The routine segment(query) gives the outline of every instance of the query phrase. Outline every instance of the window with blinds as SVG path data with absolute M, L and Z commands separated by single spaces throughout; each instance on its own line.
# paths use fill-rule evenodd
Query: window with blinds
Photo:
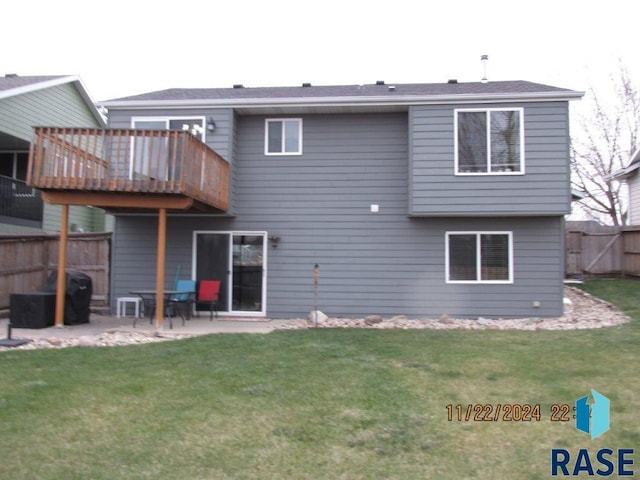
M 513 263 L 512 232 L 446 232 L 446 282 L 451 283 L 513 283 Z

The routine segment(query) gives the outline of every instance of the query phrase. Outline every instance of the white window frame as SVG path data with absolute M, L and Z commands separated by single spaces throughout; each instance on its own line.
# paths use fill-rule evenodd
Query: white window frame
M 454 109 L 454 172 L 456 176 L 512 176 L 525 175 L 525 142 L 524 108 L 520 107 L 506 107 L 504 108 L 480 108 L 458 109 Z M 507 111 L 515 111 L 519 112 L 520 126 L 520 171 L 507 172 L 491 171 L 491 137 L 490 118 L 491 112 L 504 112 Z M 486 166 L 487 170 L 483 172 L 459 172 L 458 128 L 459 120 L 458 113 L 464 113 L 466 112 L 485 112 L 487 117 L 487 127 L 486 131 L 487 141 L 487 161 Z
M 447 284 L 513 284 L 514 274 L 513 235 L 513 231 L 447 231 L 445 235 L 445 279 Z M 481 280 L 481 239 L 482 235 L 506 235 L 508 238 L 508 244 L 509 278 L 505 280 Z M 450 280 L 450 245 L 449 241 L 450 237 L 458 235 L 476 235 L 476 280 Z
M 165 122 L 165 129 L 169 129 L 170 121 L 175 120 L 202 120 L 202 142 L 206 144 L 206 117 L 201 115 L 182 115 L 180 116 L 135 116 L 131 117 L 131 128 L 135 130 L 135 123 L 138 121 L 150 121 Z
M 266 316 L 267 308 L 267 295 L 268 235 L 268 231 L 245 231 L 241 230 L 237 231 L 221 230 L 194 230 L 192 234 L 192 258 L 191 279 L 196 279 L 197 269 L 197 236 L 203 234 L 219 234 L 229 236 L 228 264 L 230 268 L 227 273 L 226 281 L 232 285 L 233 265 L 233 237 L 245 235 L 250 236 L 263 236 L 263 262 L 262 266 L 263 270 L 262 277 L 262 307 L 260 311 L 252 311 L 232 310 L 233 288 L 228 288 L 227 295 L 227 300 L 228 310 L 224 312 L 217 312 L 227 316 L 252 316 L 260 318 Z
M 268 156 L 296 156 L 302 155 L 303 147 L 303 122 L 302 118 L 267 118 L 265 121 L 264 155 Z M 281 150 L 277 152 L 269 152 L 269 123 L 280 122 L 284 131 L 284 124 L 288 121 L 296 121 L 298 124 L 298 149 L 294 152 L 284 152 L 286 139 L 283 130 L 282 139 Z
M 206 117 L 201 115 L 183 115 L 179 116 L 131 116 L 131 129 L 136 129 L 136 122 L 164 122 L 165 126 L 164 129 L 168 130 L 172 120 L 202 120 L 202 129 L 200 132 L 202 136 L 202 142 L 206 144 Z M 129 179 L 133 179 L 134 169 L 134 152 L 135 142 L 132 141 L 130 149 L 129 170 Z M 184 129 L 181 130 L 190 131 L 189 129 Z

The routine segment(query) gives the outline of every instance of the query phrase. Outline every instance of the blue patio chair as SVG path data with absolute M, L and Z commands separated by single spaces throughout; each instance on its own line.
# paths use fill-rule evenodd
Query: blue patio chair
M 192 280 L 178 280 L 175 286 L 175 290 L 183 293 L 177 294 L 169 298 L 169 304 L 174 308 L 172 309 L 182 317 L 183 325 L 185 324 L 185 319 L 191 319 L 192 308 L 195 302 L 196 286 L 196 282 Z

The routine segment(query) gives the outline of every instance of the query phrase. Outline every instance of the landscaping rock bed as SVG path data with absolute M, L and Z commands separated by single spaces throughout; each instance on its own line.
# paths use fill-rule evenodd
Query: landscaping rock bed
M 463 319 L 452 318 L 445 314 L 439 318 L 410 319 L 404 316 L 397 316 L 389 318 L 373 315 L 363 318 L 351 318 L 329 317 L 318 311 L 317 328 L 364 328 L 387 329 L 433 329 L 492 330 L 565 330 L 599 328 L 620 325 L 630 321 L 630 318 L 621 312 L 613 305 L 574 287 L 565 287 L 565 314 L 558 318 L 491 319 L 487 318 Z M 80 347 L 97 347 L 151 343 L 191 337 L 195 335 L 157 332 L 149 332 L 112 329 L 96 335 L 85 335 L 77 337 L 61 338 L 56 337 L 35 339 L 23 346 L 12 348 L 12 350 L 21 349 Z M 316 328 L 316 316 L 312 311 L 311 319 L 293 319 L 274 328 L 287 330 Z M 0 347 L 1 352 L 10 348 Z
M 94 335 L 84 335 L 77 337 L 54 337 L 33 339 L 29 343 L 13 348 L 0 347 L 0 351 L 9 350 L 26 350 L 46 348 L 87 347 L 106 347 L 124 345 L 142 344 L 186 338 L 194 335 L 178 334 L 163 335 L 162 332 L 135 332 L 115 329 Z
M 473 319 L 464 319 L 452 318 L 446 314 L 438 318 L 410 319 L 404 316 L 396 316 L 389 318 L 383 318 L 377 315 L 373 315 L 363 318 L 353 318 L 329 317 L 319 311 L 316 319 L 315 312 L 311 312 L 309 318 L 294 320 L 277 328 L 282 329 L 336 328 L 416 329 L 509 330 L 566 330 L 600 328 L 618 325 L 628 322 L 630 318 L 620 311 L 613 305 L 595 297 L 575 287 L 565 287 L 564 293 L 565 297 L 564 312 L 562 317 L 552 318 L 489 319 L 481 317 Z

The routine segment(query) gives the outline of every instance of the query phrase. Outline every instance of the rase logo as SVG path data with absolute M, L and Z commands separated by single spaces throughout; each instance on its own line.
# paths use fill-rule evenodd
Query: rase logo
M 565 476 L 579 476 L 583 471 L 588 476 L 610 476 L 615 474 L 619 477 L 626 476 L 633 476 L 634 474 L 632 467 L 634 462 L 632 457 L 634 453 L 634 449 L 618 449 L 615 453 L 613 449 L 604 448 L 597 450 L 593 461 L 588 449 L 580 449 L 572 465 L 572 461 L 570 452 L 564 449 L 552 449 L 551 460 L 551 475 L 556 476 L 560 475 Z
M 580 431 L 587 433 L 591 435 L 591 439 L 595 439 L 610 429 L 610 403 L 609 399 L 592 388 L 591 393 L 594 402 L 590 403 L 588 401 L 589 396 L 587 395 L 575 401 L 576 421 L 576 428 Z
M 618 449 L 602 448 L 591 454 L 588 449 L 581 448 L 575 458 L 571 459 L 571 453 L 564 449 L 552 449 L 551 456 L 551 476 L 578 476 L 583 472 L 588 476 L 610 476 L 615 474 L 619 477 L 624 476 L 633 476 L 633 449 Z M 610 400 L 592 388 L 591 395 L 593 400 L 589 402 L 589 394 L 575 401 L 575 425 L 577 430 L 589 434 L 593 440 L 610 429 Z

